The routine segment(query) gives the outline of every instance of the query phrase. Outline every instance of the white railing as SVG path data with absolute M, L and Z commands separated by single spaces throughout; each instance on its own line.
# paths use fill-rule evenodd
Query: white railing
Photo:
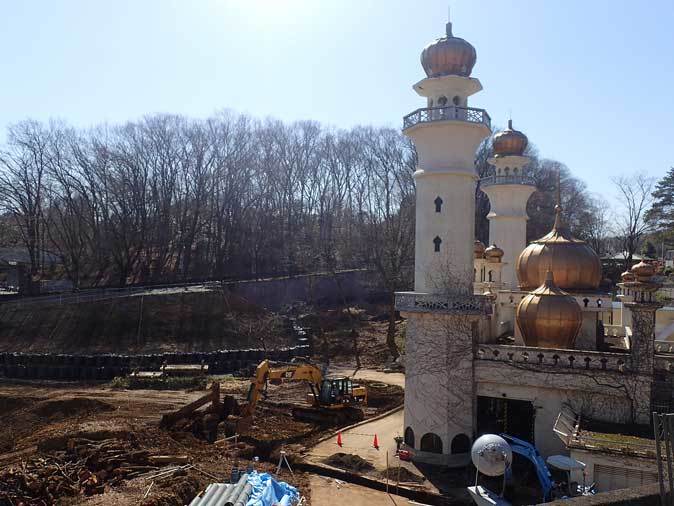
M 535 180 L 531 176 L 523 175 L 505 175 L 503 176 L 495 175 L 482 178 L 479 182 L 481 187 L 486 187 L 494 185 L 504 185 L 509 184 L 522 185 L 526 185 L 535 186 Z
M 432 312 L 448 314 L 484 314 L 489 310 L 490 306 L 488 299 L 485 297 L 477 295 L 440 295 L 417 292 L 396 292 L 395 297 L 395 303 L 397 311 L 410 312 Z
M 491 121 L 490 117 L 486 111 L 482 109 L 453 106 L 443 107 L 420 108 L 407 115 L 403 119 L 403 129 L 407 129 L 420 123 L 424 123 L 438 121 L 445 121 L 449 120 L 483 124 L 491 129 Z
M 535 367 L 602 370 L 623 372 L 631 367 L 631 357 L 627 354 L 581 350 L 572 350 L 503 345 L 479 344 L 475 358 L 479 360 L 486 360 L 530 365 Z

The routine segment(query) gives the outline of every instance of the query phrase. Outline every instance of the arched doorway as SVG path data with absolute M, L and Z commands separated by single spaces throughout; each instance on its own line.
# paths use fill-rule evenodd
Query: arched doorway
M 442 441 L 439 436 L 433 433 L 427 433 L 421 438 L 419 450 L 428 452 L 442 454 Z
M 404 435 L 404 441 L 406 445 L 412 448 L 416 447 L 415 446 L 415 437 L 413 429 L 411 427 L 407 427 L 405 430 Z
M 451 453 L 454 454 L 469 453 L 471 449 L 470 438 L 465 434 L 458 434 L 452 439 L 451 446 Z

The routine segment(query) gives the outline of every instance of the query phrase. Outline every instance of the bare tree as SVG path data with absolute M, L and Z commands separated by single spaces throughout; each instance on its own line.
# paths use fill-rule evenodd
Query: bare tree
M 642 237 L 650 228 L 650 224 L 645 220 L 646 214 L 652 203 L 652 195 L 654 184 L 654 179 L 641 173 L 628 177 L 624 176 L 612 179 L 618 191 L 619 211 L 615 226 L 615 233 L 621 240 L 627 269 L 631 265 L 633 255 L 638 249 Z

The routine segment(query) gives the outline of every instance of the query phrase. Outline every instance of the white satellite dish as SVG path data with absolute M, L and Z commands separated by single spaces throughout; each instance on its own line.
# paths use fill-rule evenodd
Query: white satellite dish
M 476 440 L 473 444 L 471 451 L 471 455 L 472 461 L 478 471 L 485 475 L 494 477 L 503 475 L 512 462 L 512 451 L 508 443 L 500 436 L 493 434 L 485 434 Z

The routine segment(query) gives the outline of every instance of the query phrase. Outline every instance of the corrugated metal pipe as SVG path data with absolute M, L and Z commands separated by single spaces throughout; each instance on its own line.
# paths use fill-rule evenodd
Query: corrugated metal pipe
M 245 506 L 252 493 L 252 486 L 247 483 L 248 474 L 242 474 L 236 484 L 225 485 L 223 484 L 212 484 L 208 486 L 203 496 L 195 498 L 190 504 L 190 506 L 235 506 Z

